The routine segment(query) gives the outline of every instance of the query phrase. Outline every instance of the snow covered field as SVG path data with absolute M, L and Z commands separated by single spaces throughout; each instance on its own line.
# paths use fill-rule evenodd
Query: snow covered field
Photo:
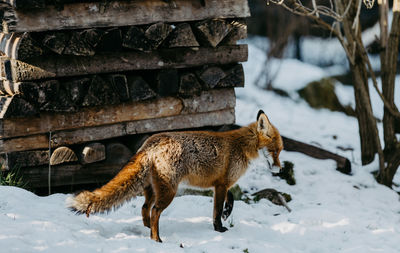
M 139 196 L 116 211 L 106 215 L 94 215 L 89 218 L 75 215 L 65 208 L 66 194 L 55 194 L 48 197 L 39 197 L 27 191 L 11 187 L 0 187 L 0 252 L 134 252 L 317 252 L 400 252 L 400 209 L 399 194 L 377 183 L 370 172 L 377 169 L 377 162 L 363 168 L 360 161 L 358 128 L 356 119 L 339 112 L 312 109 L 303 101 L 280 97 L 257 87 L 254 82 L 262 68 L 264 53 L 257 48 L 255 42 L 249 40 L 249 62 L 245 63 L 246 87 L 237 91 L 236 119 L 238 124 L 244 125 L 254 121 L 259 109 L 263 109 L 282 135 L 319 146 L 349 158 L 352 162 L 353 176 L 337 173 L 335 161 L 327 160 L 317 160 L 295 152 L 282 152 L 279 158 L 293 162 L 297 184 L 291 187 L 283 180 L 272 176 L 263 158 L 256 160 L 238 183 L 241 188 L 251 193 L 264 188 L 272 188 L 291 194 L 293 200 L 288 203 L 293 212 L 264 200 L 250 204 L 236 200 L 232 215 L 224 225 L 230 229 L 224 233 L 214 232 L 212 224 L 212 197 L 188 196 L 176 197 L 172 203 L 162 214 L 160 221 L 160 233 L 163 243 L 157 243 L 149 239 L 149 230 L 141 224 L 141 206 L 145 198 Z M 281 67 L 275 80 L 275 87 L 292 92 L 311 81 L 320 79 L 327 74 L 328 70 L 287 58 L 280 63 Z M 338 84 L 337 88 L 340 99 L 352 103 L 352 88 Z M 377 117 L 381 115 L 381 104 L 373 94 Z M 352 147 L 354 151 L 343 152 L 338 147 Z M 397 106 L 400 101 L 400 92 L 396 90 Z

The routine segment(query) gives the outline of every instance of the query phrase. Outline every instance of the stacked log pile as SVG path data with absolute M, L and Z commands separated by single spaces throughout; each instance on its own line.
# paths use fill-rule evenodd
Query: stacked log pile
M 247 0 L 170 0 L 95 1 L 83 0 L 0 0 L 0 13 L 3 20 L 0 35 L 0 162 L 5 170 L 19 166 L 33 188 L 48 187 L 48 168 L 50 163 L 52 187 L 75 184 L 101 183 L 111 178 L 132 155 L 149 134 L 154 132 L 230 124 L 234 122 L 235 95 L 233 87 L 244 87 L 243 62 L 247 60 L 247 45 L 237 45 L 238 40 L 245 38 L 247 34 L 245 19 L 249 14 Z

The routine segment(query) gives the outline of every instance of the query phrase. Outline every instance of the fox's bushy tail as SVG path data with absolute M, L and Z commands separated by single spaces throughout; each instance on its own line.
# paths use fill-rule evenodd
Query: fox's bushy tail
M 127 201 L 134 197 L 138 194 L 142 192 L 149 173 L 149 167 L 146 163 L 146 156 L 141 152 L 134 156 L 131 160 L 112 180 L 102 187 L 91 192 L 89 191 L 84 191 L 67 200 L 67 206 L 73 211 L 79 214 L 85 214 L 88 216 L 92 213 L 103 213 L 117 208 Z

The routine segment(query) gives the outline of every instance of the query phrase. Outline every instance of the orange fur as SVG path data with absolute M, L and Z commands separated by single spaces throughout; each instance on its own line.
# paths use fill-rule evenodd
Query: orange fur
M 214 230 L 221 232 L 228 230 L 222 226 L 221 218 L 223 205 L 226 198 L 228 189 L 244 174 L 250 161 L 258 156 L 258 149 L 266 148 L 273 158 L 275 165 L 280 167 L 279 154 L 283 147 L 282 140 L 278 130 L 270 123 L 266 115 L 261 110 L 257 122 L 236 130 L 224 132 L 193 131 L 162 133 L 154 135 L 147 140 L 127 165 L 121 170 L 117 176 L 104 186 L 92 192 L 84 191 L 70 200 L 70 206 L 75 212 L 88 214 L 106 211 L 119 206 L 136 195 L 143 192 L 146 200 L 142 208 L 143 224 L 151 229 L 151 239 L 161 242 L 159 235 L 159 218 L 162 212 L 172 202 L 180 182 L 187 181 L 190 185 L 202 187 L 213 187 L 215 191 L 214 198 Z

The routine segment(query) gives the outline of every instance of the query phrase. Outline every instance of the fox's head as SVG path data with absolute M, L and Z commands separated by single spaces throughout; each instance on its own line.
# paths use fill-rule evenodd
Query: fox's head
M 271 157 L 272 157 L 273 161 L 273 166 L 281 167 L 279 156 L 280 153 L 283 148 L 283 142 L 279 132 L 276 127 L 271 124 L 266 114 L 260 109 L 257 116 L 257 131 L 259 143 L 259 149 L 264 149 L 264 153 L 266 150 Z

